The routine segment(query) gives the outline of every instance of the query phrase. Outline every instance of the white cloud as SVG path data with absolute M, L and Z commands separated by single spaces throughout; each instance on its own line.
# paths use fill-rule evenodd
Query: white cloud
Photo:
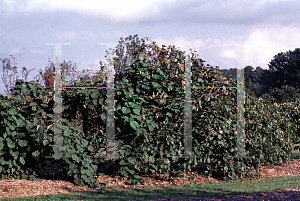
M 236 58 L 236 51 L 229 49 L 227 49 L 222 52 L 224 53 L 221 53 L 221 56 L 227 58 Z
M 259 62 L 262 68 L 267 68 L 267 64 L 272 60 L 274 56 L 281 52 L 285 52 L 289 50 L 293 50 L 296 48 L 300 47 L 300 28 L 294 27 L 287 27 L 280 26 L 276 27 L 260 28 L 252 31 L 249 35 L 246 41 L 249 45 L 245 50 L 246 56 L 245 60 L 249 63 L 255 63 Z
M 153 17 L 157 16 L 161 9 L 158 4 L 162 5 L 163 4 L 173 2 L 169 0 L 165 1 L 157 0 L 142 0 L 144 1 L 130 0 L 123 1 L 117 0 L 84 0 L 86 1 L 78 0 L 28 0 L 26 1 L 6 0 L 2 3 L 6 9 L 3 9 L 3 11 L 10 15 L 11 15 L 17 12 L 19 13 L 30 12 L 44 12 L 67 11 L 72 11 L 88 16 L 107 18 L 115 22 L 126 21 L 132 21 L 143 18 L 147 17 Z

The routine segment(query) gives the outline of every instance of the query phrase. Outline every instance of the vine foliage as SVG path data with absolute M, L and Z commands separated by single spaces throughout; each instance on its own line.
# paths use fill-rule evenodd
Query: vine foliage
M 252 92 L 246 89 L 245 100 L 245 132 L 246 136 L 245 149 L 245 155 L 253 158 L 229 158 L 236 155 L 237 133 L 236 124 L 237 98 L 236 81 L 227 79 L 224 74 L 217 68 L 205 67 L 203 59 L 197 58 L 192 51 L 191 63 L 192 105 L 192 154 L 200 158 L 177 158 L 184 156 L 184 140 L 185 62 L 184 53 L 172 46 L 160 49 L 153 43 L 146 46 L 157 54 L 149 61 L 147 56 L 152 55 L 144 49 L 134 48 L 133 57 L 130 64 L 116 75 L 114 100 L 115 104 L 115 146 L 117 158 L 111 160 L 115 165 L 114 173 L 120 175 L 122 179 L 128 176 L 131 184 L 137 184 L 140 180 L 140 174 L 149 172 L 153 173 L 157 172 L 162 173 L 169 179 L 173 176 L 178 176 L 200 163 L 206 164 L 205 176 L 219 178 L 234 179 L 241 177 L 254 177 L 259 171 L 259 164 L 267 162 L 273 163 L 276 156 L 280 150 L 284 150 L 284 158 L 289 161 L 292 145 L 299 136 L 299 109 L 296 102 L 284 105 L 270 104 L 265 100 L 255 100 Z M 7 97 L 2 97 L 0 111 L 0 123 L 5 129 L 0 130 L 0 172 L 3 178 L 7 177 L 37 179 L 40 175 L 39 163 L 45 165 L 45 156 L 53 155 L 51 162 L 65 165 L 59 172 L 66 175 L 77 185 L 88 185 L 93 188 L 99 186 L 94 176 L 102 176 L 107 173 L 104 167 L 105 159 L 98 159 L 101 154 L 101 149 L 106 147 L 107 137 L 105 127 L 107 123 L 107 91 L 102 89 L 76 88 L 77 87 L 101 87 L 105 80 L 95 79 L 82 79 L 69 85 L 75 88 L 66 90 L 62 94 L 63 101 L 62 134 L 62 157 L 56 157 L 53 148 L 54 144 L 53 99 L 53 88 L 44 88 L 39 83 L 17 80 L 16 84 L 12 89 L 12 94 Z M 190 175 L 187 180 L 194 179 Z

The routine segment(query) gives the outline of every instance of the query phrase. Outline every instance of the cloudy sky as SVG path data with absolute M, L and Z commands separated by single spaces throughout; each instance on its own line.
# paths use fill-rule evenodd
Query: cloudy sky
M 182 50 L 189 48 L 196 51 L 202 59 L 212 66 L 219 66 L 222 70 L 236 67 L 236 44 L 245 44 L 245 65 L 267 69 L 267 65 L 276 54 L 299 48 L 300 44 L 299 12 L 300 0 L 215 0 L 211 1 L 193 0 L 105 0 L 0 0 L 0 59 L 9 58 L 14 66 L 14 61 L 10 55 L 14 55 L 19 78 L 22 78 L 22 67 L 25 66 L 28 70 L 36 68 L 29 73 L 27 81 L 31 81 L 38 73 L 38 68 L 44 71 L 48 64 L 48 57 L 53 63 L 54 59 L 54 46 L 46 46 L 45 43 L 71 43 L 71 46 L 62 46 L 62 60 L 76 62 L 77 72 L 87 68 L 94 71 L 99 70 L 99 61 L 105 62 L 106 46 L 101 46 L 97 43 L 118 43 L 121 37 L 125 38 L 131 35 L 138 34 L 139 39 L 147 37 L 156 42 L 159 47 L 163 45 L 174 45 Z M 3 72 L 1 68 L 0 73 L 0 93 L 6 96 L 6 89 L 2 80 Z

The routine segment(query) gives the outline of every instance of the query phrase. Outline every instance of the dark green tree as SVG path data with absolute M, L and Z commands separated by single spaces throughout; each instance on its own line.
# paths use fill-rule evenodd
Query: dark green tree
M 287 85 L 289 85 L 297 88 L 300 89 L 300 48 L 296 48 L 294 51 L 290 51 L 290 57 L 289 55 L 288 65 L 286 66 L 287 78 Z
M 287 51 L 286 53 L 282 52 L 275 55 L 268 65 L 269 69 L 272 73 L 273 71 L 273 76 L 269 78 L 271 78 L 269 85 L 270 87 L 268 88 L 272 89 L 276 88 L 280 88 L 286 84 L 288 77 L 287 69 L 288 69 L 289 64 L 289 60 L 291 53 L 291 51 Z
M 264 75 L 264 70 L 260 67 L 256 67 L 256 70 L 253 71 L 254 68 L 251 66 L 246 66 L 245 69 L 244 73 L 245 83 L 245 88 L 246 88 L 254 92 L 256 98 L 260 97 L 262 94 L 266 89 L 265 85 L 263 83 L 263 79 L 260 78 Z M 228 70 L 229 69 L 224 69 L 220 70 L 223 71 L 225 74 L 227 78 L 231 78 L 236 80 L 237 68 L 231 68 Z
M 266 70 L 264 70 L 260 67 L 258 66 L 252 73 L 251 71 L 252 75 L 251 82 L 253 86 L 249 87 L 249 89 L 252 89 L 255 93 L 257 97 L 260 97 L 267 89 L 267 87 L 265 83 L 264 82 L 265 79 L 264 76 Z M 250 80 L 249 83 L 250 85 Z
M 281 52 L 274 56 L 268 65 L 270 69 L 264 70 L 258 66 L 255 71 L 251 71 L 254 69 L 250 66 L 245 66 L 245 87 L 249 89 L 254 92 L 256 97 L 259 98 L 263 96 L 261 95 L 267 94 L 276 89 L 282 89 L 282 87 L 287 85 L 295 88 L 300 90 L 300 49 L 298 47 L 293 51 Z M 236 68 L 233 69 L 224 69 L 220 71 L 226 72 L 225 73 L 228 78 L 236 78 Z

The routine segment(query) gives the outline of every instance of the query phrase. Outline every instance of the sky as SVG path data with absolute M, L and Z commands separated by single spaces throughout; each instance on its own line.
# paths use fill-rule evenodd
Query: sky
M 237 51 L 236 44 L 245 44 L 244 63 L 255 68 L 259 66 L 264 69 L 268 69 L 268 64 L 276 54 L 300 47 L 300 16 L 299 12 L 300 0 L 216 0 L 212 1 L 196 0 L 109 0 L 27 0 L 0 0 L 0 59 L 9 58 L 13 67 L 15 62 L 11 55 L 15 58 L 19 79 L 22 79 L 22 67 L 26 67 L 28 71 L 32 69 L 36 69 L 28 73 L 27 81 L 33 80 L 38 74 L 38 69 L 44 70 L 49 65 L 48 58 L 54 63 L 54 46 L 48 46 L 44 43 L 71 43 L 71 45 L 62 45 L 62 60 L 76 62 L 77 71 L 83 72 L 82 69 L 99 70 L 99 61 L 105 62 L 106 46 L 97 43 L 118 43 L 121 37 L 125 39 L 130 35 L 138 34 L 139 39 L 148 37 L 157 44 L 160 48 L 164 45 L 174 45 L 181 50 L 186 50 L 190 48 L 209 64 L 213 66 L 218 66 L 222 69 L 237 68 Z M 0 93 L 6 95 L 2 69 L 0 73 Z M 7 73 L 12 74 L 13 70 Z

